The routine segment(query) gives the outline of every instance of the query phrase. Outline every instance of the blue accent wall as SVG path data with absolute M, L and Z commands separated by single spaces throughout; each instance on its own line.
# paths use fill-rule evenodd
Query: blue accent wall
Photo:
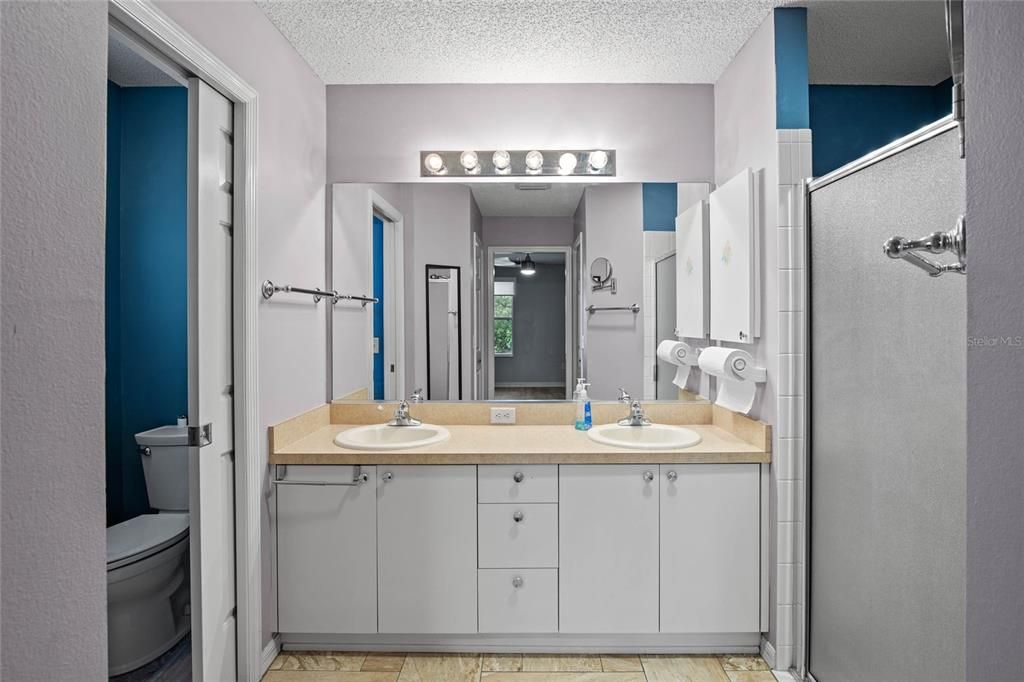
M 384 400 L 384 345 L 386 341 L 384 337 L 384 263 L 383 259 L 384 245 L 384 223 L 379 217 L 374 216 L 372 222 L 372 273 L 373 291 L 372 295 L 378 299 L 378 304 L 373 304 L 373 336 L 379 340 L 377 352 L 373 354 L 373 400 Z
M 951 79 L 932 86 L 810 85 L 810 126 L 812 130 L 812 168 L 814 176 L 821 176 L 833 170 L 951 113 Z
M 800 7 L 774 9 L 776 82 L 776 129 L 805 129 L 810 127 L 808 91 L 809 76 L 807 26 L 807 9 Z
M 678 187 L 676 183 L 642 183 L 643 231 L 675 231 L 675 219 L 677 215 L 678 193 Z
M 116 523 L 150 511 L 141 462 L 134 439 L 134 433 L 175 422 L 178 415 L 187 413 L 187 149 L 188 105 L 186 88 L 121 88 L 108 84 L 108 177 L 106 270 L 108 523 Z

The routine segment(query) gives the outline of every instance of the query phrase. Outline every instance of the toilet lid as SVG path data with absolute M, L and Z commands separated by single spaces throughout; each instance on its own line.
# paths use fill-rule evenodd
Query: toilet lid
M 187 533 L 189 528 L 189 515 L 185 513 L 167 513 L 165 514 L 145 514 L 108 528 L 107 533 L 107 564 L 118 562 L 139 555 L 139 559 L 172 544 Z

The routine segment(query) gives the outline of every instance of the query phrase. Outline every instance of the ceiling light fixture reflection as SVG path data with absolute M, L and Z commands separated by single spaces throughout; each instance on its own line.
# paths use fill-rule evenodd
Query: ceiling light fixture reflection
M 607 152 L 600 150 L 595 150 L 589 154 L 589 158 L 588 162 L 589 168 L 592 172 L 599 172 L 607 166 L 609 159 Z
M 479 158 L 476 152 L 471 150 L 467 150 L 462 152 L 460 156 L 460 163 L 467 174 L 478 174 L 480 170 Z
M 577 158 L 575 154 L 569 152 L 565 152 L 559 158 L 559 173 L 565 175 L 572 173 L 575 169 L 577 165 Z
M 436 175 L 444 173 L 446 169 L 443 158 L 437 153 L 429 153 L 424 159 L 424 166 L 429 173 Z
M 520 274 L 528 276 L 535 274 L 536 270 L 534 262 L 528 253 L 523 260 L 520 265 Z
M 525 161 L 526 169 L 529 174 L 537 174 L 543 169 L 544 158 L 542 153 L 536 150 L 532 150 L 526 154 Z
M 511 156 L 507 150 L 496 150 L 492 156 L 492 163 L 497 173 L 502 174 L 508 174 L 511 170 Z

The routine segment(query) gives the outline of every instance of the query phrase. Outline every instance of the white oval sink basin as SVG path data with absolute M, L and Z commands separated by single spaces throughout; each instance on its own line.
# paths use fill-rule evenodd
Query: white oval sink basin
M 418 426 L 395 427 L 387 424 L 375 424 L 344 430 L 335 437 L 334 443 L 342 447 L 360 450 L 390 450 L 414 448 L 440 443 L 448 439 L 450 435 L 449 431 L 443 427 L 429 424 L 422 424 Z
M 587 431 L 588 436 L 596 442 L 617 447 L 644 450 L 661 450 L 680 449 L 690 447 L 701 442 L 701 436 L 690 428 L 660 424 L 653 424 L 645 426 L 622 426 L 614 423 L 596 426 Z

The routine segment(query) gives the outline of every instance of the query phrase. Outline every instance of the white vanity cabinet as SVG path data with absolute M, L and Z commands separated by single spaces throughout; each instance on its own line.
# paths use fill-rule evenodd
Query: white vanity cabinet
M 565 633 L 657 633 L 659 629 L 659 488 L 657 465 L 563 465 L 559 467 L 559 631 Z
M 366 474 L 369 482 L 353 485 L 353 466 L 290 466 L 277 468 L 281 483 L 276 486 L 277 518 L 278 601 L 279 630 L 283 632 L 320 633 L 356 633 L 377 632 L 376 586 L 377 582 L 377 518 L 375 490 L 376 467 L 363 467 L 361 473 Z
M 422 465 L 378 465 L 377 470 L 377 543 L 379 562 L 377 594 L 380 633 L 477 633 L 477 487 L 476 466 Z
M 671 633 L 701 633 L 756 632 L 760 630 L 760 467 L 756 464 L 688 464 L 660 466 L 660 609 L 661 631 Z

